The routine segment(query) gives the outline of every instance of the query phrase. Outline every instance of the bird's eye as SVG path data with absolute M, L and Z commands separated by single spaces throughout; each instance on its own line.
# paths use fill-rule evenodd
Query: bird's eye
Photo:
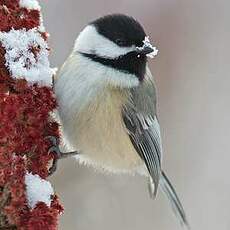
M 121 39 L 116 39 L 115 41 L 117 45 L 122 46 L 126 46 L 127 42 L 125 40 Z

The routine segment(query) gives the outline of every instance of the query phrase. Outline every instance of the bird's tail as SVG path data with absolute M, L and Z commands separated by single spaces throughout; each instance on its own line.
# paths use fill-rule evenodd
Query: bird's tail
M 182 226 L 188 229 L 190 229 L 186 216 L 184 209 L 177 195 L 175 190 L 167 177 L 163 171 L 160 179 L 160 187 L 169 200 L 171 204 L 173 210 L 176 216 L 179 220 Z

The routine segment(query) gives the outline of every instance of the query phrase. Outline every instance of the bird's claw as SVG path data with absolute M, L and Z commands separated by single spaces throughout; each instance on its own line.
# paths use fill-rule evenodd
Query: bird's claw
M 49 169 L 49 175 L 51 175 L 56 171 L 57 167 L 58 160 L 61 158 L 62 154 L 58 145 L 58 139 L 56 137 L 52 136 L 47 136 L 46 139 L 48 139 L 52 144 L 53 145 L 49 148 L 48 152 L 49 154 L 52 153 L 56 153 L 54 154 L 54 158 L 52 164 L 52 165 Z
M 57 159 L 61 158 L 61 154 L 62 154 L 60 150 L 59 146 L 53 146 L 49 148 L 48 153 L 55 153 L 55 158 L 59 158 Z
M 58 139 L 54 136 L 48 136 L 44 138 L 47 139 L 53 144 L 53 146 L 57 146 L 58 144 Z
M 65 153 L 61 152 L 61 151 L 58 144 L 58 139 L 56 137 L 52 136 L 47 136 L 46 139 L 50 140 L 50 141 L 52 144 L 53 145 L 49 148 L 48 153 L 55 153 L 54 156 L 53 163 L 50 169 L 49 170 L 49 175 L 51 175 L 55 172 L 57 168 L 57 164 L 58 160 L 64 158 L 77 155 L 80 153 L 78 151 L 66 152 Z

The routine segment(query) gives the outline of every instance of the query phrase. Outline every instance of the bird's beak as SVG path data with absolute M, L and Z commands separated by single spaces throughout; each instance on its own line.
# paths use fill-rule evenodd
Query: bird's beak
M 144 47 L 138 47 L 136 48 L 136 52 L 139 54 L 146 55 L 151 53 L 155 50 L 151 47 L 147 46 L 142 46 Z
M 141 47 L 136 47 L 136 51 L 138 54 L 139 56 L 140 54 L 144 55 L 149 56 L 147 57 L 153 58 L 157 55 L 158 51 L 156 47 L 153 46 L 150 42 L 149 38 L 147 37 L 146 36 L 143 42 L 143 46 Z

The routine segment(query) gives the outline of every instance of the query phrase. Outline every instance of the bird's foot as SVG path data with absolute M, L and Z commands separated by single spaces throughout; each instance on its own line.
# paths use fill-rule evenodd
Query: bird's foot
M 49 175 L 52 175 L 57 169 L 57 164 L 59 159 L 61 159 L 65 158 L 79 154 L 77 151 L 69 152 L 64 153 L 62 152 L 61 151 L 58 144 L 58 139 L 54 136 L 49 136 L 45 137 L 52 143 L 52 146 L 49 148 L 48 153 L 54 153 L 54 158 L 52 164 L 52 165 L 49 169 Z

